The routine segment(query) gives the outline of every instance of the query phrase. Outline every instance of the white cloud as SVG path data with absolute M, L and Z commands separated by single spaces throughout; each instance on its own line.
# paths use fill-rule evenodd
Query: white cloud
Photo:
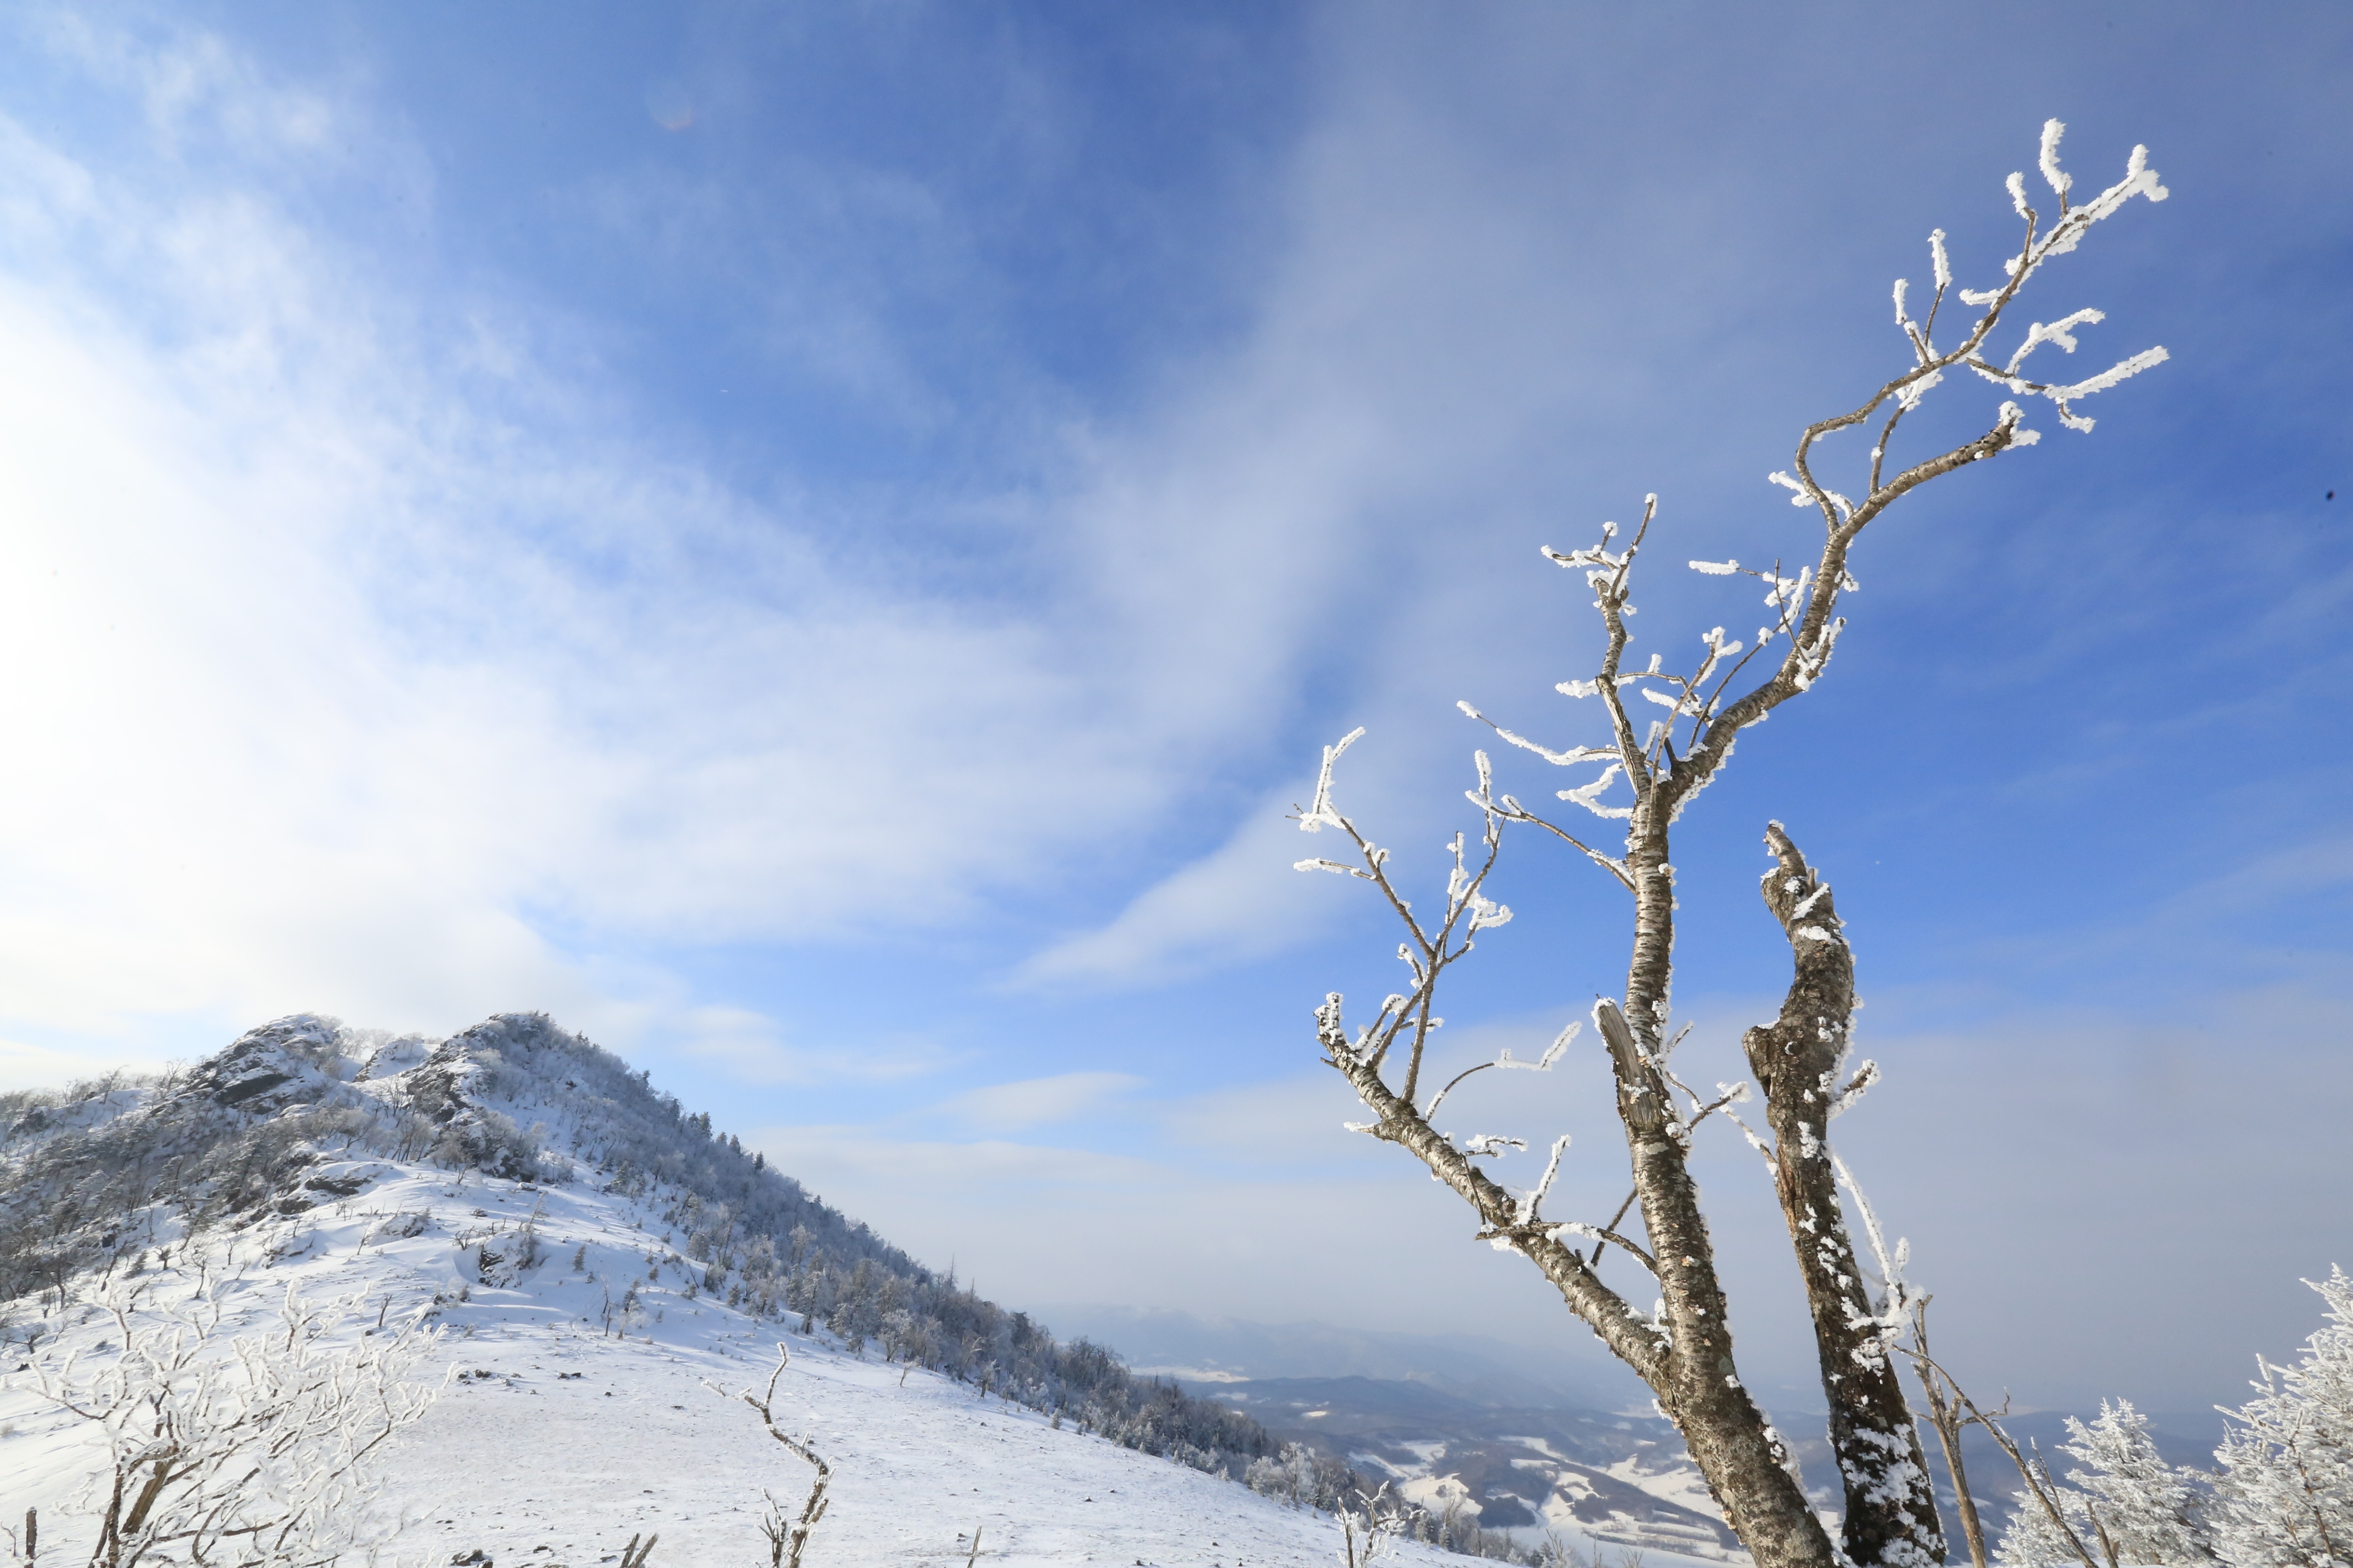
M 9 733 L 38 738 L 0 784 L 0 855 L 16 891 L 1 917 L 14 1016 L 47 1026 L 117 1029 L 129 1018 L 201 1016 L 227 1027 L 301 1005 L 402 1027 L 451 1028 L 496 1007 L 539 1006 L 624 1036 L 680 1000 L 675 984 L 623 956 L 642 942 L 796 941 L 958 921 L 1142 830 L 1279 721 L 1323 607 L 1364 573 L 1340 543 L 1409 462 L 1375 378 L 1331 359 L 1356 323 L 1322 300 L 1314 265 L 1286 276 L 1271 331 L 1128 434 L 1082 437 L 1067 494 L 1030 505 L 1043 595 L 1017 614 L 965 595 L 950 568 L 883 581 L 833 556 L 793 501 L 754 502 L 626 434 L 619 400 L 545 348 L 496 297 L 428 298 L 359 237 L 321 228 L 287 193 L 327 182 L 431 207 L 427 162 L 366 101 L 277 81 L 201 33 L 149 44 L 66 21 L 49 42 L 148 114 L 155 145 L 102 166 L 0 121 L 0 180 L 26 240 L 0 278 L 1 414 L 14 435 L 0 478 L 18 569 L 1 591 Z M 1271 800 L 1209 858 L 1141 895 L 1113 924 L 1033 960 L 1029 982 L 1128 983 L 1247 959 L 1313 930 L 1319 913 Z M 763 1074 L 801 1070 L 734 1032 L 721 1054 Z
M 1077 1120 L 1144 1086 L 1146 1080 L 1131 1074 L 1104 1071 L 1080 1071 L 970 1089 L 954 1098 L 943 1109 L 974 1125 L 995 1131 L 1010 1132 Z
M 861 1039 L 855 1043 L 814 1044 L 789 1039 L 784 1026 L 765 1014 L 740 1007 L 703 1005 L 675 1009 L 676 1048 L 687 1057 L 721 1065 L 738 1081 L 757 1085 L 897 1082 L 938 1071 L 948 1054 L 928 1038 L 902 1036 Z
M 879 1128 L 846 1125 L 766 1128 L 743 1135 L 747 1144 L 765 1151 L 777 1166 L 813 1186 L 835 1194 L 855 1217 L 876 1219 L 875 1198 L 888 1193 L 887 1205 L 934 1201 L 956 1207 L 975 1201 L 1005 1205 L 1005 1219 L 1018 1220 L 1017 1194 L 1046 1188 L 1073 1194 L 1103 1194 L 1147 1186 L 1166 1178 L 1166 1169 L 1145 1159 L 997 1139 L 963 1142 L 896 1139 Z M 870 1194 L 868 1200 L 840 1196 L 843 1193 Z
M 1314 1074 L 1208 1090 L 1173 1100 L 1159 1113 L 1160 1127 L 1177 1145 L 1221 1162 L 1238 1164 L 1330 1165 L 1394 1158 L 1366 1135 L 1346 1131 L 1344 1122 L 1364 1120 L 1363 1109 L 1345 1080 L 1328 1068 Z
M 128 1056 L 98 1065 L 80 1054 L 12 1039 L 0 1038 L 0 1091 L 36 1088 L 61 1089 L 96 1071 L 120 1067 L 134 1072 L 155 1071 L 165 1064 L 162 1055 Z
M 1426 491 L 1447 450 L 1395 439 L 1408 418 L 1353 344 L 1387 275 L 1331 226 L 1276 285 L 1265 331 L 1231 364 L 1202 365 L 1131 430 L 1071 433 L 1061 488 L 999 516 L 1039 576 L 1018 612 L 971 595 L 947 564 L 882 576 L 828 550 L 841 499 L 753 500 L 630 434 L 625 399 L 546 322 L 486 291 L 448 298 L 404 275 L 401 237 L 325 229 L 290 192 L 361 189 L 430 218 L 430 164 L 353 82 L 337 94 L 275 79 L 201 33 L 146 42 L 64 21 L 48 42 L 149 117 L 154 144 L 100 165 L 14 121 L 0 121 L 0 183 L 28 241 L 0 277 L 0 350 L 16 368 L 0 405 L 15 433 L 0 490 L 25 569 L 5 588 L 5 647 L 23 675 L 0 694 L 0 721 L 41 740 L 0 785 L 0 860 L 12 871 L 17 1016 L 59 1026 L 195 1012 L 227 1025 L 302 1005 L 402 1027 L 452 1028 L 493 1007 L 538 1006 L 624 1035 L 688 998 L 628 953 L 646 942 L 814 941 L 969 920 L 1001 894 L 1056 881 L 1224 774 L 1282 720 L 1325 610 L 1370 570 L 1345 544 L 1379 499 Z M 1026 966 L 1025 981 L 1122 984 L 1246 960 L 1310 932 L 1333 900 L 1300 885 L 1283 797 L 1250 815 L 1219 851 Z M 712 1048 L 752 1072 L 803 1071 L 738 1029 Z
M 1475 1313 L 1491 1321 L 1499 1295 L 1546 1322 L 1546 1286 L 1520 1262 L 1463 1241 L 1452 1194 L 1393 1170 L 1358 1180 L 1258 1181 L 1188 1163 L 996 1140 L 967 1142 L 909 1141 L 871 1126 L 765 1128 L 743 1136 L 780 1168 L 932 1267 L 957 1266 L 986 1294 L 1012 1307 L 1059 1300 L 1164 1307 L 1279 1321 L 1348 1303 L 1345 1317 L 1373 1326 L 1407 1330 Z

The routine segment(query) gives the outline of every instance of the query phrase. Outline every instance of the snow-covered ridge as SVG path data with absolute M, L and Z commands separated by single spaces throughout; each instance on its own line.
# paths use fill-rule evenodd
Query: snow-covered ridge
M 231 1236 L 374 1189 L 382 1179 L 364 1162 L 452 1170 L 565 1193 L 583 1184 L 643 1205 L 654 1234 L 648 1279 L 620 1289 L 600 1317 L 633 1326 L 657 1285 L 809 1331 L 822 1325 L 855 1353 L 875 1344 L 891 1362 L 913 1362 L 1152 1453 L 1237 1478 L 1272 1447 L 1249 1417 L 1129 1373 L 1112 1353 L 1082 1341 L 1064 1345 L 1023 1314 L 1008 1312 L 923 1266 L 811 1194 L 612 1054 L 535 1015 L 501 1015 L 442 1041 L 348 1028 L 334 1020 L 303 1014 L 259 1026 L 186 1073 L 136 1085 L 103 1079 L 79 1096 L 0 1099 L 0 1299 L 26 1299 L 77 1275 L 121 1269 L 175 1233 Z M 480 1270 L 513 1266 L 497 1247 L 486 1238 Z

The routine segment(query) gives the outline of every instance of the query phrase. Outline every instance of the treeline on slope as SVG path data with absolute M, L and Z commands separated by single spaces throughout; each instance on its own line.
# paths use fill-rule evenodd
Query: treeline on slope
M 1136 1449 L 1239 1479 L 1276 1447 L 1255 1419 L 1163 1381 L 1136 1377 L 1112 1352 L 1081 1338 L 1065 1344 L 1023 1312 L 1009 1312 L 944 1274 L 936 1273 L 811 1194 L 711 1120 L 651 1088 L 649 1074 L 537 1015 L 504 1015 L 451 1039 L 425 1066 L 417 1094 L 501 1102 L 546 1138 L 564 1137 L 578 1156 L 604 1170 L 613 1191 L 655 1204 L 685 1258 L 698 1266 L 700 1289 L 750 1314 L 826 1328 L 860 1353 L 872 1343 L 891 1361 L 914 1363 Z M 469 1090 L 459 1077 L 460 1058 L 486 1075 Z
M 611 1189 L 655 1206 L 700 1272 L 700 1288 L 752 1314 L 825 1327 L 860 1352 L 868 1344 L 1142 1451 L 1240 1479 L 1276 1447 L 1249 1415 L 1130 1372 L 1112 1352 L 1082 1339 L 1063 1343 L 1024 1314 L 1007 1310 L 924 1267 L 777 1171 L 606 1049 L 532 1014 L 498 1016 L 442 1043 L 347 1028 L 332 1019 L 302 1015 L 262 1026 L 193 1070 L 142 1077 L 119 1073 L 48 1092 L 0 1094 L 0 1327 L 51 1293 L 60 1305 L 75 1276 L 132 1266 L 151 1248 L 346 1194 L 343 1184 L 310 1173 L 323 1159 L 365 1156 L 419 1161 L 526 1181 L 564 1181 L 572 1173 L 562 1150 L 604 1172 Z
M 1361 1507 L 1379 1488 L 1341 1462 L 1271 1438 L 1253 1417 L 1158 1379 L 1138 1378 L 1110 1351 L 1082 1337 L 1063 1343 L 1023 1312 L 1008 1312 L 946 1275 L 930 1270 L 768 1165 L 764 1156 L 650 1086 L 649 1075 L 537 1015 L 502 1015 L 451 1039 L 418 1071 L 412 1100 L 438 1117 L 455 1105 L 489 1112 L 477 1131 L 452 1115 L 453 1145 L 477 1150 L 477 1163 L 527 1165 L 543 1138 L 558 1138 L 607 1174 L 608 1189 L 655 1205 L 683 1259 L 696 1266 L 698 1289 L 751 1314 L 827 1328 L 856 1353 L 874 1344 L 888 1360 L 921 1364 L 1130 1447 L 1238 1479 L 1266 1497 L 1324 1511 Z M 1383 1495 L 1378 1510 L 1401 1516 L 1402 1533 L 1456 1553 L 1533 1563 L 1550 1559 L 1453 1510 L 1430 1515 Z

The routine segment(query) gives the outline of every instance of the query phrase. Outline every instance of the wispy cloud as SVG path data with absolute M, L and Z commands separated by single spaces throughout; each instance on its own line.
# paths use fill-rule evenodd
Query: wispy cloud
M 1144 1087 L 1146 1080 L 1135 1075 L 1106 1071 L 1081 1071 L 970 1089 L 955 1097 L 942 1108 L 949 1114 L 984 1131 L 1007 1133 L 1071 1121 L 1095 1111 Z
M 1065 937 L 1027 960 L 1011 977 L 1021 987 L 1114 987 L 1168 981 L 1235 963 L 1261 959 L 1316 937 L 1338 908 L 1323 889 L 1307 886 L 1293 864 L 1304 855 L 1298 827 L 1269 799 L 1217 850 L 1176 870 L 1141 893 L 1104 926 Z
M 936 1041 L 919 1036 L 899 1035 L 816 1042 L 794 1039 L 785 1025 L 766 1014 L 744 1007 L 703 1005 L 679 1006 L 670 1012 L 671 1047 L 682 1056 L 717 1067 L 738 1081 L 759 1086 L 855 1083 L 871 1084 L 898 1083 L 936 1073 L 953 1058 Z
M 471 279 L 446 296 L 429 288 L 433 200 L 427 161 L 360 83 L 285 82 L 202 31 L 111 32 L 64 19 L 40 37 L 93 92 L 135 105 L 153 133 L 98 153 L 1 121 L 0 150 L 21 242 L 0 271 L 0 347 L 21 370 L 1 406 L 19 433 L 0 491 L 27 541 L 0 638 L 28 679 L 0 694 L 0 718 L 47 741 L 0 785 L 21 886 L 49 890 L 16 906 L 18 1016 L 47 1026 L 163 1014 L 242 1020 L 292 1005 L 329 1006 L 403 1026 L 453 1026 L 491 1007 L 535 1005 L 626 1036 L 677 992 L 627 955 L 638 942 L 815 941 L 968 921 L 1001 897 L 1048 888 L 1243 764 L 1283 719 L 1327 611 L 1371 569 L 1349 545 L 1378 498 L 1428 494 L 1482 421 L 1432 412 L 1363 322 L 1388 307 L 1397 258 L 1372 265 L 1350 223 L 1327 224 L 1274 286 L 1266 332 L 1178 382 L 1133 428 L 1064 431 L 1050 455 L 1058 488 L 1013 503 L 1043 592 L 1017 609 L 964 591 L 953 569 L 887 573 L 841 547 L 841 513 L 876 503 L 792 489 L 756 498 L 632 431 L 627 395 L 567 347 L 563 323 Z M 1250 958 L 1312 932 L 1330 900 L 1302 886 L 1271 796 L 1212 855 L 1142 894 L 1105 929 L 1061 939 L 1019 972 L 1027 984 L 1147 983 Z M 405 228 L 336 227 L 322 212 L 406 208 Z

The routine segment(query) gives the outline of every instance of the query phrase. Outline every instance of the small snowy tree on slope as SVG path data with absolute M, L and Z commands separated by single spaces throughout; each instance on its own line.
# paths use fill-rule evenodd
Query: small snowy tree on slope
M 1894 319 L 1910 363 L 1859 405 L 1805 428 L 1789 471 L 1770 476 L 1824 523 L 1820 556 L 1788 576 L 1728 563 L 1691 563 L 1699 572 L 1762 581 L 1767 618 L 1751 644 L 1709 630 L 1689 671 L 1626 666 L 1632 572 L 1657 510 L 1653 496 L 1632 539 L 1613 549 L 1614 523 L 1589 548 L 1544 553 L 1583 578 L 1606 633 L 1597 672 L 1557 689 L 1605 710 L 1599 743 L 1551 748 L 1495 726 L 1499 738 L 1559 766 L 1600 771 L 1559 796 L 1625 828 L 1620 853 L 1588 842 L 1493 790 L 1486 754 L 1477 755 L 1480 843 L 1453 842 L 1454 868 L 1436 912 L 1417 913 L 1390 879 L 1388 855 L 1335 805 L 1333 767 L 1361 730 L 1326 749 L 1314 803 L 1299 814 L 1303 830 L 1335 829 L 1350 842 L 1351 858 L 1298 863 L 1372 881 L 1404 925 L 1409 984 L 1352 1033 L 1335 992 L 1316 1013 L 1319 1045 L 1372 1116 L 1355 1129 L 1407 1149 L 1477 1212 L 1481 1238 L 1527 1258 L 1609 1348 L 1648 1383 L 1759 1568 L 1829 1568 L 1841 1557 L 1809 1501 L 1792 1457 L 1739 1379 L 1706 1219 L 1686 1160 L 1697 1123 L 1745 1097 L 1746 1087 L 1703 1100 L 1672 1070 L 1672 826 L 1729 759 L 1738 735 L 1821 679 L 1844 623 L 1837 613 L 1859 534 L 1914 489 L 2039 440 L 2017 398 L 2047 398 L 2069 429 L 2091 429 L 2073 404 L 2164 360 L 2152 347 L 2078 383 L 2037 382 L 2028 360 L 2045 346 L 2071 353 L 2100 310 L 2079 310 L 1993 345 L 2022 287 L 2137 195 L 2158 202 L 2168 195 L 2137 147 L 2120 181 L 2079 205 L 2057 158 L 2061 123 L 2045 125 L 2039 165 L 2058 205 L 2047 228 L 2016 173 L 2007 184 L 2024 237 L 1991 288 L 1957 290 L 1941 229 L 1930 237 L 1933 286 L 1916 319 L 1904 281 L 1894 284 Z M 1777 823 L 1764 895 L 1792 949 L 1795 974 L 1778 1021 L 1748 1031 L 1742 1043 L 1766 1104 L 1766 1135 L 1749 1135 L 1770 1166 L 1808 1295 L 1844 1499 L 1843 1558 L 1864 1568 L 1926 1568 L 1946 1557 L 1933 1492 L 1891 1352 L 1909 1310 L 1900 1245 L 1891 1252 L 1856 1194 L 1882 1288 L 1875 1291 L 1855 1250 L 1838 1191 L 1853 1184 L 1829 1149 L 1826 1126 L 1873 1080 L 1873 1063 L 1846 1075 L 1854 970 L 1828 886 Z M 1625 994 L 1593 1008 L 1632 1166 L 1632 1193 L 1608 1224 L 1552 1219 L 1540 1212 L 1569 1141 L 1558 1138 L 1540 1178 L 1518 1190 L 1493 1180 L 1480 1163 L 1528 1146 L 1521 1138 L 1488 1133 L 1458 1140 L 1432 1120 L 1458 1083 L 1485 1068 L 1550 1069 L 1578 1029 L 1573 1025 L 1541 1059 L 1476 1062 L 1430 1093 L 1424 1078 L 1440 976 L 1511 913 L 1483 891 L 1508 826 L 1537 826 L 1563 840 L 1631 899 Z M 1889 470 L 1896 427 L 1950 372 L 1968 372 L 2009 392 L 1982 435 Z M 1876 427 L 1852 498 L 1817 474 L 1818 443 L 1842 430 Z M 1623 1292 L 1600 1277 L 1606 1247 L 1653 1277 Z M 1936 334 L 1948 295 L 1974 315 L 1940 348 Z M 1641 1241 L 1618 1228 L 1639 1205 Z M 1630 803 L 1608 798 L 1621 782 Z
M 2082 1463 L 2067 1474 L 2074 1490 L 2052 1485 L 2046 1469 L 2036 1477 L 2045 1496 L 2055 1501 L 2073 1539 L 2060 1530 L 2031 1491 L 2016 1493 L 2018 1511 L 1996 1554 L 2003 1568 L 2042 1568 L 2080 1562 L 2084 1553 L 2095 1552 L 2107 1563 L 2172 1567 L 2209 1563 L 2213 1559 L 2200 1521 L 2203 1498 L 2189 1475 L 2163 1461 L 2147 1432 L 2147 1420 L 2125 1401 L 2103 1402 L 2100 1416 L 2089 1426 L 2070 1416 L 2062 1450 Z

